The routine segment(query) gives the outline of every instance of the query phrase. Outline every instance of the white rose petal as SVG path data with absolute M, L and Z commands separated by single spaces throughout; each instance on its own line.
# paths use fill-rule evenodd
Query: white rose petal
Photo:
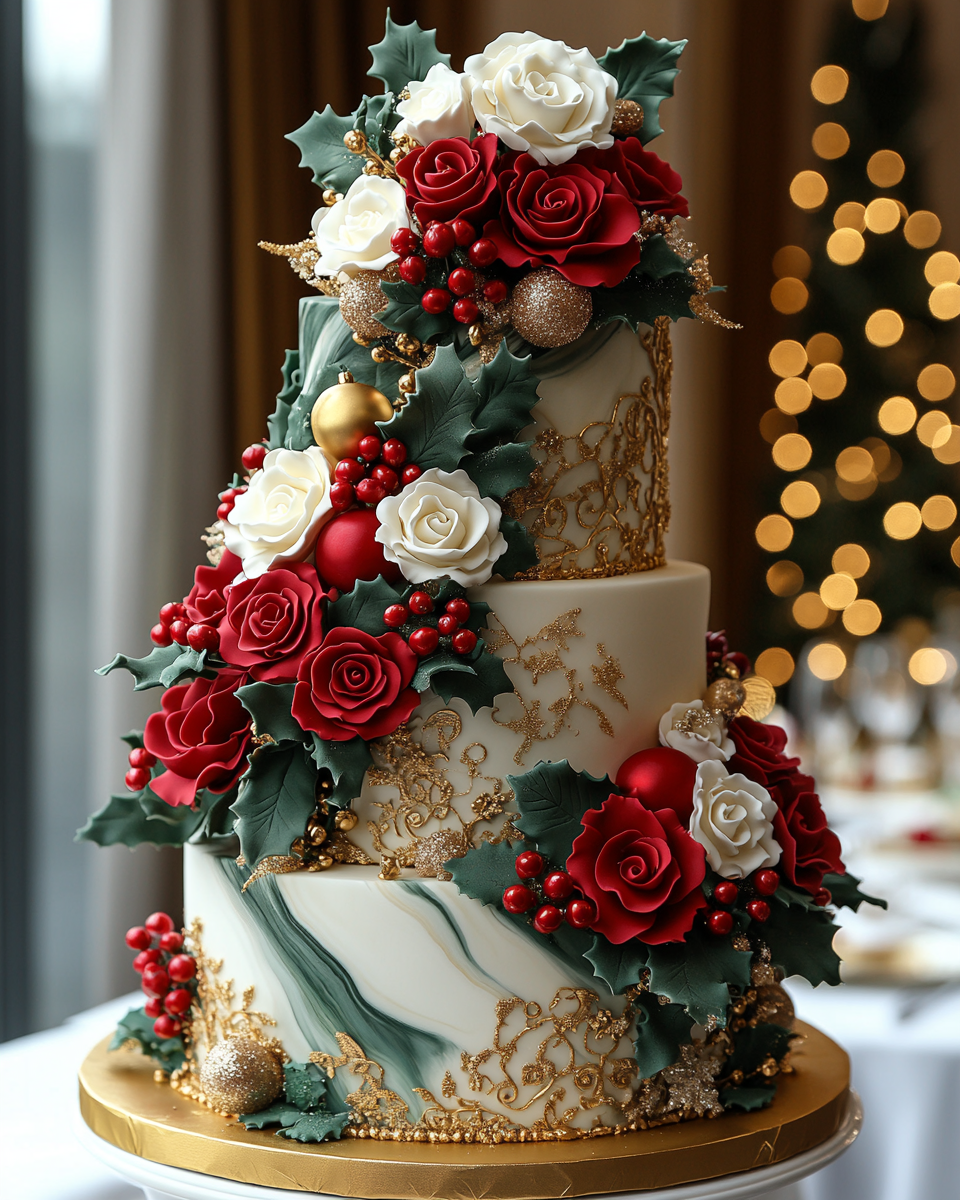
M 540 164 L 567 162 L 581 147 L 609 148 L 613 143 L 611 126 L 618 85 L 615 78 L 603 70 L 587 49 L 573 50 L 562 42 L 550 40 L 531 32 L 502 34 L 479 54 L 467 58 L 464 68 L 477 121 L 484 133 L 493 132 L 512 149 L 528 151 Z
M 245 576 L 249 578 L 261 575 L 275 565 L 303 560 L 310 556 L 320 527 L 332 516 L 329 469 L 323 453 L 315 446 L 302 451 L 275 449 L 266 454 L 262 468 L 251 475 L 247 491 L 239 495 L 224 525 L 226 547 L 242 559 Z
M 397 495 L 387 497 L 377 505 L 376 514 L 380 524 L 375 539 L 383 545 L 386 559 L 398 564 L 403 575 L 409 582 L 420 583 L 445 575 L 465 586 L 482 584 L 490 578 L 495 562 L 507 549 L 506 540 L 499 531 L 501 510 L 494 500 L 481 497 L 478 489 L 463 469 L 449 472 L 432 467 Z
M 659 726 L 659 739 L 662 745 L 679 750 L 698 763 L 708 760 L 727 761 L 735 751 L 734 743 L 727 737 L 724 721 L 705 710 L 702 700 L 676 703 L 661 719 Z M 694 710 L 694 716 L 686 720 L 687 730 L 675 729 L 676 724 L 687 716 L 689 710 Z
M 319 209 L 313 216 L 313 227 L 320 256 L 314 268 L 317 276 L 336 276 L 342 272 L 352 277 L 360 270 L 379 271 L 399 257 L 390 246 L 391 235 L 397 230 L 411 225 L 404 188 L 394 180 L 383 177 L 361 175 L 352 184 L 342 199 L 331 206 Z
M 435 140 L 457 137 L 470 138 L 474 130 L 475 119 L 465 84 L 466 76 L 455 72 L 446 64 L 436 63 L 429 70 L 423 81 L 411 81 L 406 87 L 411 97 L 397 104 L 396 111 L 402 118 L 393 133 L 407 135 L 425 146 Z
M 694 794 L 694 807 L 689 828 L 690 834 L 705 850 L 708 863 L 721 877 L 742 879 L 758 868 L 774 866 L 780 859 L 781 849 L 773 836 L 772 822 L 777 810 L 776 805 L 765 788 L 739 773 L 730 774 L 721 763 L 707 760 L 698 765 Z

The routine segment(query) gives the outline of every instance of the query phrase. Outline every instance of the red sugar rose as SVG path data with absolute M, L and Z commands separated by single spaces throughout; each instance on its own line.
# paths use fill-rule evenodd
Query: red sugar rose
M 688 201 L 680 194 L 682 183 L 680 175 L 654 153 L 645 149 L 637 137 L 617 139 L 613 147 L 606 150 L 585 150 L 582 156 L 586 165 L 607 170 L 615 175 L 638 210 L 659 214 L 668 220 L 676 216 L 689 217 Z
M 597 907 L 598 917 L 591 927 L 615 944 L 622 944 L 634 937 L 649 945 L 682 940 L 691 927 L 697 912 L 707 904 L 700 886 L 706 874 L 705 851 L 685 831 L 672 808 L 650 812 L 636 797 L 611 795 L 599 809 L 590 809 L 582 819 L 583 831 L 575 840 L 565 867 L 580 889 Z
M 246 757 L 250 743 L 251 718 L 235 695 L 237 689 L 250 681 L 244 671 L 221 670 L 214 679 L 198 678 L 188 684 L 167 688 L 161 702 L 161 711 L 148 717 L 144 733 L 144 747 L 164 764 L 166 771 L 151 781 L 151 790 L 172 806 L 193 804 L 198 790 L 205 788 L 218 794 L 230 789 L 247 767 Z
M 419 694 L 409 686 L 417 667 L 418 657 L 399 634 L 389 632 L 377 638 L 356 628 L 336 627 L 328 632 L 321 645 L 301 660 L 291 713 L 303 729 L 315 732 L 327 740 L 346 740 L 358 736 L 368 740 L 386 736 L 410 717 L 419 703 Z
M 469 141 L 462 137 L 439 139 L 422 148 L 416 148 L 399 161 L 396 170 L 404 181 L 408 201 L 422 227 L 426 228 L 429 221 L 447 222 L 459 217 L 466 220 L 479 229 L 483 221 L 494 215 L 498 206 L 496 170 L 497 135 L 486 134 Z
M 230 664 L 248 669 L 255 680 L 270 682 L 290 682 L 295 680 L 304 655 L 319 645 L 322 639 L 322 603 L 327 594 L 314 566 L 306 563 L 293 563 L 270 570 L 252 579 L 244 579 L 229 590 L 225 616 L 219 627 L 221 656 Z
M 242 560 L 225 548 L 217 567 L 200 565 L 195 569 L 195 585 L 183 600 L 190 624 L 217 624 L 224 616 L 226 609 L 226 596 L 233 581 L 242 572 Z

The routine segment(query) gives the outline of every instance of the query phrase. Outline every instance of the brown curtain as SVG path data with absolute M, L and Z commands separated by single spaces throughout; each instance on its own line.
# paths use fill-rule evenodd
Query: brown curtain
M 307 170 L 298 167 L 299 150 L 284 137 L 328 103 L 342 115 L 354 110 L 364 92 L 382 91 L 380 83 L 365 76 L 371 59 L 366 48 L 382 39 L 387 0 L 219 0 L 222 112 L 224 146 L 225 292 L 230 297 L 227 315 L 229 358 L 227 385 L 230 398 L 232 462 L 238 464 L 243 447 L 262 438 L 279 386 L 284 349 L 296 347 L 298 298 L 311 293 L 282 259 L 258 250 L 257 241 L 295 242 L 306 236 L 320 195 Z M 391 17 L 401 25 L 416 19 L 423 28 L 437 28 L 437 45 L 460 65 L 473 46 L 468 9 L 452 0 L 391 3 Z

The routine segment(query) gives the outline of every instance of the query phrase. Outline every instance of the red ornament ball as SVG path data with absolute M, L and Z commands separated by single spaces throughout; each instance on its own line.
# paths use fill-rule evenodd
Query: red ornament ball
M 460 629 L 452 636 L 452 645 L 456 653 L 464 655 L 471 653 L 475 648 L 477 644 L 477 635 L 472 631 L 468 629 Z
M 196 973 L 196 963 L 193 957 L 187 954 L 178 954 L 171 958 L 167 965 L 167 970 L 172 980 L 179 983 L 184 983 L 193 978 Z
M 451 272 L 447 281 L 447 286 L 452 293 L 459 297 L 467 296 L 476 287 L 476 278 L 473 271 L 459 266 Z
M 371 581 L 381 574 L 389 584 L 400 579 L 399 567 L 385 559 L 382 548 L 374 538 L 379 525 L 374 509 L 354 509 L 339 514 L 327 522 L 321 530 L 316 545 L 316 566 L 321 578 L 342 592 L 350 591 L 359 579 Z
M 487 238 L 480 238 L 469 247 L 468 258 L 472 265 L 476 267 L 485 267 L 490 265 L 498 258 L 498 250 L 495 242 Z
M 778 889 L 780 882 L 780 878 L 778 872 L 772 869 L 768 868 L 757 871 L 753 881 L 756 891 L 764 896 L 771 896 L 775 894 Z
M 385 497 L 388 491 L 380 481 L 372 477 L 368 477 L 361 480 L 354 488 L 356 499 L 361 503 L 375 508 Z
M 452 297 L 450 292 L 444 288 L 431 288 L 426 290 L 421 298 L 421 305 L 425 311 L 433 315 L 437 315 L 444 312 L 449 307 Z
M 125 941 L 127 946 L 132 950 L 141 951 L 149 949 L 152 943 L 152 936 L 143 926 L 130 928 L 125 935 Z
M 174 954 L 181 949 L 184 940 L 182 934 L 176 931 L 172 931 L 161 936 L 159 944 L 160 950 L 167 953 Z
M 524 879 L 535 878 L 543 872 L 545 865 L 543 857 L 537 852 L 528 850 L 520 853 L 516 858 L 515 869 L 519 878 Z
M 502 303 L 506 300 L 509 293 L 508 285 L 504 280 L 498 279 L 494 279 L 486 282 L 483 287 L 483 293 L 486 300 L 493 304 L 497 305 Z
M 370 462 L 376 461 L 380 456 L 382 445 L 381 439 L 375 435 L 366 435 L 360 440 L 358 449 L 360 455 L 365 461 Z
M 248 446 L 243 452 L 241 458 L 242 465 L 247 471 L 252 472 L 261 468 L 267 453 L 267 448 L 262 442 Z
M 161 957 L 161 951 L 158 949 L 147 949 L 137 954 L 134 959 L 132 964 L 135 971 L 142 974 L 147 966 L 158 963 Z
M 187 644 L 196 652 L 206 651 L 210 653 L 216 652 L 219 648 L 220 638 L 218 630 L 212 625 L 199 623 L 189 626 L 187 633 Z
M 438 620 L 438 629 L 441 635 L 451 635 L 459 628 L 459 624 L 456 618 L 445 612 Z
M 454 617 L 459 624 L 463 625 L 469 620 L 471 612 L 470 603 L 462 597 L 453 599 L 447 602 L 445 609 L 446 613 Z
M 177 988 L 168 992 L 162 1001 L 168 1013 L 178 1016 L 186 1012 L 191 1006 L 193 997 L 191 992 L 185 988 Z
M 479 310 L 477 304 L 470 298 L 465 297 L 456 301 L 453 307 L 453 315 L 456 321 L 462 324 L 469 325 L 474 324 L 479 316 Z
M 131 749 L 128 755 L 128 761 L 131 767 L 143 767 L 150 768 L 155 765 L 158 759 L 143 747 L 136 747 Z
M 539 908 L 533 919 L 533 926 L 538 932 L 546 935 L 555 932 L 563 921 L 563 913 L 557 906 L 548 904 Z
M 364 477 L 366 467 L 355 458 L 346 458 L 341 460 L 335 465 L 334 476 L 337 482 L 342 482 L 354 484 Z
M 158 997 L 148 997 L 144 1004 L 144 1011 L 149 1018 L 158 1018 L 163 1012 L 163 1001 Z
M 825 907 L 831 903 L 832 898 L 832 894 L 829 889 L 822 887 L 813 895 L 813 900 L 814 904 L 820 907 Z
M 403 442 L 395 438 L 389 438 L 383 445 L 381 455 L 384 462 L 389 466 L 393 468 L 399 467 L 406 461 L 407 455 L 407 449 Z
M 130 768 L 124 775 L 125 786 L 132 792 L 140 792 L 146 787 L 150 780 L 151 776 L 149 770 L 145 768 Z
M 412 255 L 403 259 L 399 262 L 398 269 L 400 276 L 403 281 L 414 285 L 418 285 L 423 282 L 426 272 L 426 264 L 423 258 Z
M 173 931 L 175 927 L 175 923 L 172 917 L 168 914 L 164 912 L 156 912 L 147 917 L 144 923 L 145 928 L 152 934 L 159 937 L 166 933 Z
M 171 645 L 173 640 L 170 634 L 168 626 L 162 623 L 158 623 L 151 628 L 150 637 L 154 644 L 158 646 L 165 647 Z
M 542 885 L 545 896 L 549 899 L 555 901 L 562 901 L 568 898 L 574 890 L 574 881 L 566 871 L 557 870 L 547 874 Z
M 719 903 L 725 905 L 731 905 L 735 903 L 738 896 L 739 889 L 736 884 L 728 880 L 723 880 L 716 885 L 713 892 L 713 898 Z
M 390 242 L 391 250 L 402 258 L 415 252 L 419 245 L 419 239 L 412 229 L 405 227 L 396 230 L 391 236 Z
M 439 634 L 437 629 L 429 626 L 423 626 L 411 633 L 408 642 L 409 646 L 419 657 L 427 657 L 435 652 L 439 644 Z
M 763 923 L 767 921 L 771 914 L 770 905 L 764 900 L 755 899 L 748 902 L 746 906 L 747 911 L 753 920 L 759 923 Z
M 450 224 L 458 246 L 468 246 L 475 240 L 476 234 L 474 226 L 462 218 L 456 218 Z
M 336 513 L 346 511 L 353 503 L 355 499 L 355 491 L 352 483 L 338 481 L 332 484 L 330 491 L 331 506 Z
M 575 928 L 587 928 L 597 919 L 597 909 L 593 902 L 587 899 L 579 898 L 570 901 L 567 906 L 565 915 L 568 924 Z
M 645 807 L 653 811 L 665 808 L 672 808 L 683 826 L 687 826 L 693 811 L 693 795 L 696 776 L 696 763 L 680 751 L 665 747 L 656 747 L 639 751 L 627 759 L 618 770 L 615 783 L 624 793 L 637 797 Z
M 405 624 L 409 617 L 409 611 L 405 605 L 401 604 L 394 604 L 387 607 L 384 612 L 383 618 L 384 624 L 391 628 L 398 628 Z
M 170 978 L 167 971 L 158 964 L 148 964 L 143 971 L 141 986 L 143 991 L 149 995 L 161 996 L 169 990 L 170 984 Z
M 418 615 L 425 615 L 434 611 L 434 602 L 431 596 L 427 593 L 423 591 L 416 591 L 408 598 L 408 604 L 411 611 Z
M 172 1038 L 177 1036 L 181 1033 L 182 1026 L 181 1022 L 175 1018 L 163 1013 L 154 1021 L 153 1029 L 155 1033 L 159 1038 L 164 1039 Z
M 423 233 L 423 249 L 428 256 L 436 258 L 443 258 L 451 254 L 457 244 L 455 234 L 450 225 L 438 222 L 432 225 Z
M 503 906 L 509 913 L 521 914 L 530 910 L 538 900 L 535 893 L 527 887 L 521 884 L 509 886 L 503 893 Z
M 726 936 L 732 931 L 734 922 L 732 914 L 726 911 L 717 910 L 710 913 L 707 919 L 707 923 L 709 928 L 712 933 L 718 936 Z

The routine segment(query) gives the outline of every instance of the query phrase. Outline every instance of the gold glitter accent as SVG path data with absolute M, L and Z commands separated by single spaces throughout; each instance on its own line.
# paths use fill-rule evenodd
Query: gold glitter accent
M 741 713 L 761 722 L 772 712 L 776 704 L 776 692 L 773 686 L 764 676 L 752 675 L 741 681 L 741 685 L 746 693 L 746 697 L 740 710 Z
M 634 101 L 626 99 L 616 99 L 615 104 L 611 132 L 615 136 L 625 136 L 636 133 L 642 128 L 644 119 L 644 111 L 641 105 Z
M 370 339 L 397 336 L 372 315 L 387 308 L 388 300 L 380 286 L 382 272 L 360 270 L 348 281 L 341 284 L 339 299 L 340 314 L 346 324 L 363 338 Z
M 618 397 L 608 420 L 593 422 L 575 435 L 564 435 L 549 425 L 537 433 L 532 453 L 538 461 L 527 486 L 509 493 L 503 505 L 506 515 L 526 522 L 537 541 L 538 565 L 518 575 L 520 579 L 578 579 L 617 576 L 662 566 L 665 562 L 664 538 L 670 515 L 666 450 L 669 426 L 672 361 L 668 318 L 660 317 L 651 331 L 639 335 L 651 363 L 652 376 L 644 379 L 638 392 Z M 591 477 L 567 493 L 564 489 L 567 474 L 589 463 Z M 580 566 L 583 555 L 592 560 L 588 566 Z
M 414 856 L 414 865 L 418 876 L 425 878 L 433 877 L 445 881 L 452 879 L 452 874 L 444 869 L 444 864 L 451 859 L 463 857 L 471 847 L 465 832 L 453 829 L 442 829 L 416 841 Z
M 603 643 L 597 643 L 597 652 L 601 659 L 601 664 L 592 664 L 591 669 L 596 686 L 607 692 L 611 697 L 626 709 L 629 707 L 627 701 L 616 685 L 622 679 L 626 677 L 621 668 L 619 660 L 607 653 Z
M 219 565 L 225 549 L 225 541 L 224 526 L 222 520 L 218 520 L 210 526 L 206 527 L 205 532 L 200 539 L 208 548 L 206 554 L 207 560 L 215 567 Z
M 286 257 L 291 267 L 301 280 L 327 295 L 335 296 L 339 294 L 339 285 L 335 279 L 321 278 L 315 274 L 315 266 L 320 257 L 316 243 L 315 236 L 312 232 L 307 238 L 295 244 L 280 244 L 264 241 L 258 243 L 258 247 L 274 255 Z
M 539 268 L 520 279 L 514 287 L 510 299 L 511 321 L 516 331 L 532 345 L 543 348 L 557 348 L 575 341 L 586 329 L 592 317 L 593 305 L 590 290 L 572 283 L 551 268 Z
M 690 308 L 697 318 L 703 321 L 728 330 L 737 330 L 742 329 L 742 325 L 724 318 L 713 309 L 703 295 L 692 295 L 688 303 Z
M 685 710 L 672 724 L 671 730 L 684 735 L 697 735 L 709 730 L 717 724 L 724 724 L 725 720 L 723 710 L 706 707 L 698 708 L 692 707 Z
M 340 1031 L 335 1036 L 342 1053 L 336 1057 L 320 1052 L 310 1053 L 309 1060 L 327 1073 L 331 1080 L 338 1069 L 345 1067 L 353 1074 L 361 1077 L 360 1087 L 345 1097 L 351 1111 L 353 1124 L 374 1126 L 382 1130 L 397 1130 L 411 1127 L 407 1117 L 409 1107 L 397 1093 L 383 1087 L 384 1071 L 380 1065 L 367 1057 L 357 1042 Z
M 199 1081 L 208 1104 L 219 1111 L 234 1114 L 258 1112 L 273 1102 L 282 1091 L 284 1078 L 281 1061 L 275 1053 L 252 1039 L 237 1035 L 219 1043 L 206 1054 L 199 1073 Z

